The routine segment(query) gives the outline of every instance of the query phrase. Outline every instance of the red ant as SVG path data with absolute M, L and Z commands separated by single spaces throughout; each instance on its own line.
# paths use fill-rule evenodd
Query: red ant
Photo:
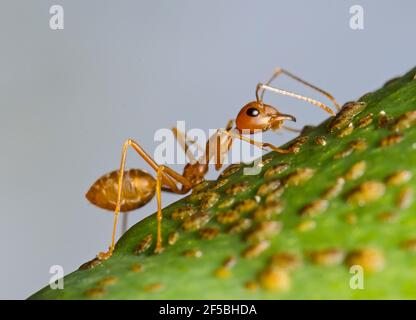
M 96 257 L 101 260 L 108 259 L 114 251 L 118 217 L 120 212 L 127 212 L 138 208 L 149 202 L 156 192 L 158 209 L 157 216 L 157 239 L 155 253 L 163 251 L 161 225 L 162 219 L 161 190 L 178 194 L 186 194 L 203 180 L 208 171 L 208 163 L 215 163 L 216 171 L 222 167 L 222 160 L 228 153 L 234 139 L 239 139 L 266 150 L 270 149 L 279 153 L 291 153 L 295 151 L 290 148 L 286 149 L 279 148 L 271 144 L 256 141 L 242 135 L 243 132 L 253 134 L 258 130 L 264 131 L 281 129 L 294 130 L 282 124 L 285 120 L 296 121 L 294 116 L 280 113 L 275 107 L 263 103 L 263 97 L 266 90 L 308 102 L 321 108 L 331 115 L 335 115 L 335 112 L 322 102 L 288 91 L 270 86 L 270 83 L 280 75 L 284 74 L 301 83 L 321 93 L 333 102 L 338 111 L 340 106 L 332 95 L 279 67 L 265 84 L 259 83 L 256 88 L 256 100 L 248 103 L 240 110 L 235 121 L 236 125 L 233 129 L 233 120 L 229 121 L 225 129 L 219 129 L 207 141 L 204 154 L 198 161 L 186 164 L 181 174 L 164 165 L 160 165 L 154 161 L 136 141 L 127 138 L 123 145 L 120 167 L 118 171 L 114 171 L 102 177 L 95 182 L 86 194 L 87 199 L 96 206 L 114 211 L 114 219 L 111 244 L 107 252 L 100 252 Z M 130 145 L 157 173 L 155 180 L 150 174 L 138 169 L 131 169 L 125 172 L 125 163 L 127 151 Z M 173 132 L 175 136 L 181 143 L 186 152 L 188 146 L 183 138 L 184 134 L 173 128 Z

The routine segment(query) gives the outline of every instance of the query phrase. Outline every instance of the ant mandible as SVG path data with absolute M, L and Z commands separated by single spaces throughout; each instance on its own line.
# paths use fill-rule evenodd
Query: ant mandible
M 163 251 L 161 223 L 162 219 L 161 190 L 178 194 L 186 194 L 202 181 L 207 173 L 209 163 L 214 163 L 216 170 L 221 169 L 223 159 L 228 153 L 234 139 L 239 139 L 266 150 L 270 149 L 279 153 L 291 153 L 295 151 L 290 148 L 286 149 L 279 148 L 271 144 L 259 142 L 242 135 L 243 132 L 253 134 L 258 130 L 264 131 L 281 129 L 294 130 L 282 124 L 285 120 L 296 121 L 294 116 L 280 113 L 275 107 L 263 103 L 263 97 L 266 90 L 305 101 L 321 108 L 331 115 L 335 115 L 334 111 L 325 104 L 316 100 L 285 90 L 270 86 L 270 83 L 280 75 L 284 74 L 297 81 L 321 93 L 331 100 L 337 110 L 341 108 L 331 94 L 303 80 L 284 69 L 278 68 L 265 84 L 259 83 L 256 88 L 256 100 L 248 103 L 240 110 L 235 121 L 235 128 L 233 128 L 233 120 L 229 121 L 225 129 L 219 129 L 208 139 L 203 157 L 194 162 L 188 162 L 181 174 L 166 166 L 157 164 L 135 140 L 127 139 L 123 145 L 119 170 L 103 176 L 95 182 L 86 194 L 87 199 L 96 206 L 114 211 L 114 218 L 111 243 L 107 252 L 100 252 L 96 257 L 101 260 L 109 259 L 114 251 L 117 226 L 119 213 L 134 210 L 148 203 L 156 192 L 157 202 L 157 239 L 155 253 Z M 138 169 L 131 169 L 125 172 L 125 164 L 128 147 L 132 147 L 156 172 L 156 181 L 150 174 Z M 182 147 L 186 152 L 189 147 L 183 139 L 183 134 L 174 128 L 172 130 L 176 139 L 180 141 Z

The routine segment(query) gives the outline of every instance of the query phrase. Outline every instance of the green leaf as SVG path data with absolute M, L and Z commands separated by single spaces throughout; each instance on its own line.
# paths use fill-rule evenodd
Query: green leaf
M 233 166 L 216 181 L 206 182 L 190 195 L 164 209 L 163 232 L 165 251 L 154 255 L 157 222 L 155 214 L 134 225 L 119 241 L 111 258 L 88 269 L 78 270 L 65 277 L 65 290 L 53 290 L 47 287 L 32 295 L 31 299 L 267 299 L 389 299 L 416 298 L 416 206 L 413 200 L 416 183 L 416 92 L 415 68 L 407 74 L 388 83 L 377 91 L 365 95 L 358 100 L 364 104 L 350 103 L 335 119 L 329 119 L 315 128 L 310 128 L 285 147 L 295 143 L 299 150 L 296 154 L 269 153 L 263 157 L 263 167 L 258 175 L 243 175 L 243 169 L 251 165 Z M 363 270 L 363 289 L 353 287 L 359 284 L 360 270 Z M 168 235 L 178 237 L 174 244 L 168 244 Z

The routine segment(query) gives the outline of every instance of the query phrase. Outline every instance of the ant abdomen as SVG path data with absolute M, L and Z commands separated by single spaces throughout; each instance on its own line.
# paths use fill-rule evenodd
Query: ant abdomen
M 139 169 L 131 169 L 124 172 L 122 191 L 120 211 L 125 212 L 131 211 L 141 207 L 149 202 L 154 197 L 156 188 L 156 180 L 148 173 Z M 90 188 L 86 194 L 86 198 L 93 204 L 101 208 L 113 211 L 115 210 L 117 201 L 118 179 L 118 170 L 115 170 L 100 177 Z

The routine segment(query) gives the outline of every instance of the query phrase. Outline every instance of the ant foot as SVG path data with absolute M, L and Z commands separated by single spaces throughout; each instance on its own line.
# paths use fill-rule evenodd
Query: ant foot
M 154 248 L 154 252 L 155 254 L 159 254 L 163 252 L 164 250 L 163 246 L 159 244 L 157 244 L 155 250 Z
M 299 152 L 300 150 L 300 148 L 295 146 L 293 147 L 289 147 L 291 148 L 287 149 L 288 153 L 295 153 L 295 154 Z
M 101 260 L 102 261 L 109 259 L 112 255 L 114 249 L 113 247 L 109 247 L 109 250 L 106 252 L 101 252 L 97 254 L 97 259 Z

